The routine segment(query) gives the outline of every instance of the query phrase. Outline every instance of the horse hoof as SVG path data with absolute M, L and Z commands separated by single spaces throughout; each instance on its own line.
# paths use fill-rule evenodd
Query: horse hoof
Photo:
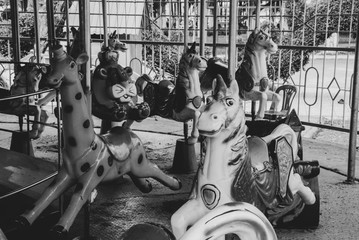
M 29 133 L 29 138 L 32 139 L 38 139 L 39 137 L 39 132 L 36 128 L 36 130 L 31 130 Z
M 318 176 L 320 172 L 320 168 L 319 163 L 318 161 L 296 161 L 298 162 L 294 162 L 293 166 L 294 168 L 294 172 L 298 174 L 306 179 L 309 179 Z
M 68 232 L 64 227 L 60 225 L 57 225 L 53 227 L 50 231 L 50 239 L 55 240 L 66 240 L 67 238 Z
M 174 188 L 171 188 L 171 190 L 180 190 L 182 187 L 182 182 L 180 181 L 181 180 L 176 177 L 172 177 L 178 182 L 178 187 Z

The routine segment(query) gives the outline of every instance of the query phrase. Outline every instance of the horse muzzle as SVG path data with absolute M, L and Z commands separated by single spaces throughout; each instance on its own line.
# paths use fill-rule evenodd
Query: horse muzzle
M 64 74 L 60 73 L 62 74 L 56 74 L 48 76 L 47 81 L 47 85 L 48 85 L 53 88 L 59 88 L 62 82 L 64 75 Z

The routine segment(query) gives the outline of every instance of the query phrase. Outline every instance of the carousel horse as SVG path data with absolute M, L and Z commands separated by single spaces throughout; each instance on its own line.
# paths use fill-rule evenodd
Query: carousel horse
M 303 184 L 301 176 L 293 171 L 293 162 L 298 148 L 296 135 L 289 125 L 282 124 L 275 128 L 272 133 L 261 138 L 255 136 L 247 138 L 246 134 L 245 116 L 241 100 L 239 96 L 239 89 L 236 81 L 231 81 L 228 88 L 219 74 L 216 81 L 214 81 L 213 94 L 208 100 L 204 110 L 199 118 L 198 127 L 200 134 L 205 136 L 205 156 L 201 162 L 190 198 L 171 218 L 173 232 L 177 239 L 184 235 L 189 227 L 193 225 L 203 216 L 213 209 L 224 204 L 238 201 L 252 204 L 264 213 L 273 225 L 282 220 L 288 215 L 298 216 L 306 204 L 313 205 L 316 201 L 316 197 L 310 188 Z M 275 150 L 270 149 L 274 142 Z
M 189 120 L 193 120 L 193 125 L 191 135 L 187 142 L 191 144 L 196 143 L 199 135 L 196 125 L 200 113 L 200 109 L 203 104 L 203 95 L 200 88 L 199 75 L 200 71 L 204 71 L 207 66 L 206 60 L 205 60 L 195 52 L 195 42 L 190 48 L 186 47 L 185 48 L 179 64 L 179 72 L 175 86 L 170 80 L 162 80 L 157 84 L 152 82 L 146 74 L 137 79 L 136 83 L 139 95 L 143 95 L 144 101 L 148 103 L 150 107 L 150 115 L 158 115 L 165 118 L 173 119 L 177 121 L 184 122 Z
M 250 35 L 244 49 L 242 62 L 236 72 L 235 77 L 238 83 L 240 97 L 245 100 L 259 101 L 259 108 L 255 118 L 262 119 L 264 116 L 267 100 L 273 101 L 272 102 L 270 110 L 276 111 L 279 105 L 281 99 L 280 95 L 274 92 L 270 87 L 267 70 L 266 55 L 271 54 L 276 52 L 278 48 L 277 45 L 266 31 L 255 29 Z M 217 74 L 221 74 L 228 86 L 227 66 L 216 59 L 212 59 L 208 64 L 208 68 L 201 78 L 201 87 L 203 91 L 211 90 L 211 83 Z
M 91 193 L 99 183 L 117 179 L 125 174 L 129 175 L 137 187 L 143 192 L 151 192 L 151 184 L 146 178 L 151 177 L 173 190 L 178 190 L 181 186 L 179 180 L 164 173 L 154 164 L 147 159 L 144 147 L 139 137 L 129 130 L 121 127 L 114 127 L 108 133 L 96 136 L 91 115 L 88 111 L 87 101 L 80 82 L 77 65 L 85 63 L 88 59 L 87 54 L 82 54 L 75 60 L 64 52 L 61 45 L 54 48 L 53 70 L 46 79 L 49 85 L 60 89 L 61 101 L 63 108 L 63 126 L 64 146 L 62 150 L 63 164 L 58 174 L 51 184 L 46 188 L 42 195 L 36 202 L 33 208 L 21 215 L 15 222 L 19 228 L 29 227 L 50 204 L 72 186 L 76 187 L 67 208 L 51 232 L 53 236 L 48 239 L 65 239 L 70 228 L 83 205 L 89 200 Z
M 100 63 L 95 69 L 92 80 L 93 92 L 93 115 L 99 118 L 114 121 L 126 121 L 123 126 L 129 128 L 134 121 L 140 121 L 148 117 L 150 109 L 147 103 L 137 103 L 137 90 L 135 85 L 131 78 L 132 70 L 129 66 L 124 68 L 118 64 L 119 55 L 118 50 L 123 52 L 127 50 L 125 44 L 119 41 L 115 30 L 109 37 L 107 48 L 103 45 L 100 52 L 98 54 L 98 58 Z
M 42 98 L 36 101 L 35 96 L 31 96 L 10 100 L 2 103 L 0 112 L 13 115 L 22 116 L 28 113 L 30 116 L 34 116 L 34 122 L 32 128 L 29 132 L 30 139 L 35 139 L 39 138 L 44 130 L 45 127 L 46 126 L 40 123 L 46 123 L 48 117 L 48 113 L 44 110 L 40 108 L 48 103 L 52 99 Z M 3 97 L 8 97 L 38 92 L 39 88 L 39 83 L 44 77 L 48 70 L 46 66 L 31 63 L 23 66 L 15 76 L 13 83 L 10 88 L 10 90 L 3 89 L 1 90 Z

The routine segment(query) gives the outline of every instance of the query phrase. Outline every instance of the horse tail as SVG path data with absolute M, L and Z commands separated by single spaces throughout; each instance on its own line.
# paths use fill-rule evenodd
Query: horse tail
M 272 226 L 263 213 L 254 206 L 248 203 L 242 202 L 231 202 L 233 203 L 228 203 L 214 209 L 194 224 L 179 240 L 206 239 L 216 239 L 227 234 L 235 234 L 242 240 L 276 240 L 277 238 L 276 234 Z

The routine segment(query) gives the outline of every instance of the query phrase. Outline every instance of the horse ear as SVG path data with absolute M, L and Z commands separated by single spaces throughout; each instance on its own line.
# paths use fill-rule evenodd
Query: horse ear
M 239 95 L 239 89 L 238 84 L 236 80 L 235 81 L 231 75 L 230 78 L 230 87 L 229 87 L 232 92 L 233 95 Z
M 221 75 L 219 74 L 218 73 L 216 78 L 217 80 L 215 86 L 213 83 L 213 96 L 216 96 L 216 98 L 220 98 L 224 96 L 226 91 L 227 87 Z M 220 94 L 221 96 L 218 95 Z
M 116 29 L 113 33 L 112 37 L 116 37 L 117 30 Z
M 76 62 L 79 66 L 80 65 L 86 63 L 89 59 L 89 57 L 86 53 L 82 53 L 77 57 Z
M 196 42 L 193 42 L 191 48 L 188 50 L 191 52 L 195 52 Z

